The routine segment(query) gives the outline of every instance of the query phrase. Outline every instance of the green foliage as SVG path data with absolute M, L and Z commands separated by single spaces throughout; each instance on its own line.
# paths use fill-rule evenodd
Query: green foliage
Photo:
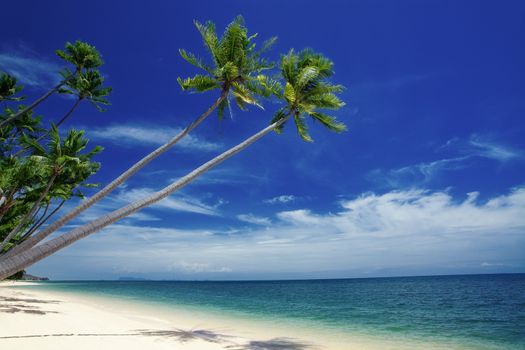
M 25 272 L 26 271 L 22 270 L 8 277 L 7 280 L 21 280 L 24 276 Z
M 205 72 L 205 75 L 200 74 L 185 79 L 177 78 L 182 89 L 197 92 L 203 92 L 218 89 L 231 95 L 240 109 L 245 110 L 248 104 L 263 108 L 258 97 L 268 97 L 279 94 L 280 85 L 277 81 L 262 74 L 262 72 L 273 67 L 272 63 L 260 56 L 275 43 L 276 38 L 272 38 L 264 42 L 260 50 L 255 50 L 256 45 L 255 40 L 257 34 L 249 36 L 242 17 L 238 16 L 226 28 L 221 36 L 217 35 L 214 23 L 210 21 L 203 23 L 195 21 L 195 25 L 202 38 L 203 43 L 211 58 L 209 63 L 200 57 L 183 49 L 178 50 L 183 59 Z M 228 99 L 222 101 L 217 109 L 219 118 L 222 118 L 229 103 Z
M 95 47 L 84 42 L 78 40 L 74 43 L 67 42 L 64 50 L 56 50 L 56 55 L 75 66 L 76 70 L 80 71 L 83 69 L 91 69 L 100 67 L 103 63 L 102 59 L 100 54 Z
M 109 101 L 105 98 L 111 93 L 112 89 L 111 87 L 102 87 L 105 78 L 96 70 L 86 70 L 88 71 L 78 73 L 73 79 L 68 79 L 64 87 L 58 91 L 61 93 L 76 95 L 81 100 L 85 99 L 92 103 L 99 111 L 105 111 L 100 105 L 110 105 Z
M 5 73 L 0 73 L 0 101 L 19 101 L 23 99 L 23 97 L 16 97 L 15 95 L 22 90 L 23 86 L 17 84 L 17 80 L 15 77 Z
M 0 77 L 0 98 L 6 105 L 0 116 L 0 242 L 10 238 L 0 250 L 6 251 L 28 238 L 60 208 L 64 202 L 74 197 L 83 196 L 79 188 L 94 185 L 87 183 L 88 178 L 99 170 L 100 164 L 91 160 L 102 148 L 97 147 L 87 150 L 88 140 L 84 135 L 84 131 L 72 130 L 63 133 L 54 123 L 49 128 L 44 126 L 42 116 L 35 115 L 31 109 L 27 110 L 24 105 L 15 105 L 22 98 L 16 95 L 22 90 L 14 77 L 3 73 Z M 73 44 L 67 43 L 64 51 L 58 50 L 57 55 L 75 66 L 74 73 L 65 68 L 61 73 L 64 79 L 59 92 L 77 95 L 78 99 L 74 106 L 62 120 L 69 116 L 80 101 L 87 100 L 101 110 L 103 105 L 108 105 L 107 95 L 111 92 L 111 88 L 103 86 L 104 79 L 97 69 L 102 63 L 99 52 L 92 46 L 79 41 Z M 15 118 L 11 117 L 16 114 L 20 114 Z M 12 232 L 17 234 L 11 238 Z
M 327 80 L 334 74 L 332 62 L 322 55 L 307 49 L 297 54 L 292 50 L 286 55 L 282 56 L 280 68 L 282 77 L 285 81 L 285 85 L 279 97 L 286 103 L 287 113 L 283 109 L 279 110 L 272 121 L 273 124 L 291 114 L 294 119 L 298 133 L 302 139 L 309 142 L 313 141 L 309 134 L 306 119 L 307 115 L 330 130 L 339 133 L 346 130 L 346 126 L 334 117 L 319 111 L 324 109 L 337 110 L 346 105 L 337 96 L 344 88 L 340 85 L 333 85 Z M 280 133 L 282 129 L 282 125 L 275 130 Z

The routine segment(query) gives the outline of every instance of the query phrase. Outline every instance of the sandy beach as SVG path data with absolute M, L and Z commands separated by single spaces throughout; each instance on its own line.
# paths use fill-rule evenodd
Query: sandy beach
M 320 329 L 304 328 L 297 324 L 283 321 L 256 321 L 239 317 L 232 317 L 186 309 L 169 309 L 113 298 L 28 288 L 33 282 L 5 282 L 0 282 L 0 349 L 37 349 L 41 350 L 102 349 L 147 349 L 214 350 L 218 349 L 237 350 L 358 350 L 445 349 L 462 349 L 471 348 L 452 343 L 423 342 L 405 338 L 395 339 L 363 336 L 359 334 L 334 333 Z
M 348 349 L 353 347 L 348 344 L 319 342 L 316 338 L 303 333 L 299 339 L 296 334 L 290 335 L 290 331 L 274 325 L 256 329 L 253 325 L 242 322 L 233 323 L 211 316 L 205 318 L 201 315 L 182 312 L 176 314 L 154 310 L 124 302 L 118 302 L 66 294 L 21 288 L 32 282 L 1 282 L 0 287 L 0 348 L 5 349 L 84 349 L 188 349 L 212 350 L 220 349 L 242 350 L 283 349 Z

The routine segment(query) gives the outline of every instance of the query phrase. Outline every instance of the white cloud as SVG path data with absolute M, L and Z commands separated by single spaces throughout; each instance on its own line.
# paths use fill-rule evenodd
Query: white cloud
M 17 78 L 20 83 L 24 85 L 45 88 L 47 88 L 57 83 L 60 79 L 59 71 L 61 67 L 59 65 L 40 59 L 35 58 L 21 53 L 14 52 L 10 53 L 0 53 L 0 64 L 1 70 L 13 75 Z
M 282 195 L 275 197 L 262 201 L 265 203 L 271 204 L 280 203 L 286 203 L 295 201 L 297 198 L 293 195 Z
M 152 145 L 159 146 L 167 142 L 178 134 L 183 129 L 158 126 L 118 125 L 113 125 L 104 128 L 94 129 L 88 132 L 93 139 L 106 140 L 122 146 Z M 178 146 L 185 149 L 205 151 L 215 151 L 221 149 L 221 145 L 204 140 L 201 138 L 192 134 L 189 134 L 179 141 Z
M 227 273 L 232 272 L 232 269 L 228 267 L 215 267 L 210 265 L 206 263 L 190 262 L 182 261 L 183 262 L 174 263 L 171 268 L 174 270 L 179 270 L 185 273 L 202 273 L 206 272 L 217 273 L 217 272 L 222 273 Z
M 267 226 L 271 224 L 271 220 L 268 218 L 264 217 L 256 216 L 250 213 L 248 214 L 241 214 L 237 216 L 238 219 L 245 222 L 254 224 L 259 225 L 265 225 Z
M 356 198 L 341 201 L 339 210 L 331 213 L 319 213 L 306 209 L 279 212 L 273 226 L 256 229 L 199 229 L 197 223 L 193 229 L 185 229 L 154 227 L 154 220 L 144 227 L 142 223 L 113 225 L 41 263 L 40 271 L 54 271 L 65 279 L 68 272 L 89 264 L 96 271 L 122 273 L 152 274 L 161 278 L 185 278 L 194 273 L 196 278 L 251 278 L 283 276 L 312 276 L 312 272 L 318 272 L 318 276 L 342 276 L 349 271 L 356 276 L 382 275 L 392 273 L 429 273 L 435 271 L 442 273 L 467 273 L 493 271 L 497 269 L 525 269 L 525 214 L 525 187 L 512 189 L 509 193 L 482 200 L 477 192 L 467 194 L 460 200 L 443 191 L 434 192 L 423 190 L 391 191 L 383 194 L 365 193 Z M 224 267 L 231 270 L 227 277 L 217 275 Z M 68 270 L 62 268 L 64 259 L 68 259 Z

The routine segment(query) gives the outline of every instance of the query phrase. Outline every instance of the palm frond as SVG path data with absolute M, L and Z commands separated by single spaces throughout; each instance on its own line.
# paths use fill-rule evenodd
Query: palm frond
M 95 47 L 84 42 L 78 40 L 74 43 L 67 42 L 64 50 L 56 50 L 57 56 L 74 65 L 79 70 L 83 68 L 89 69 L 96 68 L 102 65 L 103 63 L 102 59 L 100 54 Z
M 337 96 L 331 93 L 324 94 L 309 96 L 305 99 L 307 102 L 316 106 L 316 108 L 329 109 L 337 110 L 346 104 L 340 100 Z
M 180 52 L 181 57 L 191 64 L 199 68 L 204 70 L 210 74 L 213 74 L 213 70 L 209 66 L 204 63 L 200 57 L 198 57 L 192 53 L 188 53 L 183 49 L 179 49 L 179 54 Z
M 305 122 L 304 117 L 299 113 L 297 111 L 294 115 L 294 119 L 296 124 L 298 133 L 303 140 L 309 142 L 313 142 L 313 141 L 308 132 L 308 129 Z
M 314 66 L 306 66 L 299 71 L 296 84 L 299 89 L 303 89 L 305 87 L 315 79 L 319 76 L 319 70 Z
M 187 78 L 183 80 L 179 77 L 177 80 L 183 90 L 193 90 L 197 92 L 201 92 L 206 91 L 220 87 L 220 85 L 217 80 L 211 77 L 202 75 L 196 75 L 191 78 Z
M 286 101 L 291 105 L 295 103 L 296 99 L 296 94 L 295 90 L 293 86 L 290 82 L 287 82 L 285 86 L 283 95 Z
M 216 65 L 220 65 L 219 56 L 219 40 L 217 36 L 214 23 L 208 20 L 204 25 L 197 21 L 194 21 L 195 26 L 201 35 L 206 48 L 207 48 L 211 55 Z
M 258 92 L 261 96 L 266 97 L 274 96 L 278 97 L 281 95 L 283 87 L 279 81 L 275 79 L 269 77 L 265 75 L 257 75 L 256 79 L 259 86 L 258 88 Z
M 285 110 L 284 108 L 280 108 L 275 114 L 270 123 L 271 124 L 273 124 L 284 118 L 285 118 Z M 275 128 L 274 129 L 275 132 L 279 134 L 281 134 L 286 121 Z
M 222 120 L 224 117 L 224 112 L 226 108 L 228 105 L 228 101 L 229 100 L 225 99 L 221 101 L 217 109 L 217 113 L 219 120 Z
M 250 91 L 245 85 L 237 83 L 233 83 L 235 84 L 232 84 L 232 94 L 237 98 L 241 99 L 244 103 L 254 105 L 260 107 L 258 108 L 264 109 L 260 103 L 254 98 Z
M 334 117 L 318 112 L 312 112 L 308 114 L 313 118 L 313 119 L 318 121 L 326 127 L 332 131 L 339 133 L 343 132 L 347 130 L 347 128 L 345 124 L 340 122 Z

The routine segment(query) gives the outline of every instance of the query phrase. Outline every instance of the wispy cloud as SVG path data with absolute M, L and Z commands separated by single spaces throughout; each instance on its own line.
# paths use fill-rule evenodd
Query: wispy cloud
M 266 217 L 262 217 L 254 215 L 251 213 L 247 214 L 241 214 L 237 216 L 238 219 L 245 222 L 258 225 L 263 225 L 267 226 L 271 224 L 271 220 L 270 219 Z
M 170 196 L 151 206 L 152 208 L 163 209 L 187 212 L 216 216 L 220 215 L 218 207 L 224 203 L 220 200 L 215 204 L 211 205 L 207 204 L 198 198 L 179 195 L 178 197 Z M 144 188 L 136 188 L 138 189 L 124 190 L 119 192 L 115 199 L 121 202 L 133 202 L 146 197 L 154 193 L 154 189 Z
M 13 75 L 24 85 L 42 88 L 48 88 L 57 83 L 60 79 L 59 71 L 61 67 L 58 64 L 41 59 L 33 57 L 30 54 L 13 51 L 8 53 L 0 53 L 0 70 Z
M 240 229 L 235 232 L 195 228 L 186 230 L 155 227 L 154 223 L 117 224 L 107 227 L 101 234 L 79 242 L 65 252 L 44 261 L 41 266 L 48 271 L 61 271 L 57 268 L 49 269 L 49 265 L 69 259 L 71 266 L 91 265 L 104 272 L 113 270 L 115 275 L 126 271 L 167 278 L 183 278 L 193 273 L 196 278 L 228 278 L 272 276 L 300 276 L 317 271 L 340 271 L 335 276 L 340 276 L 349 271 L 354 275 L 364 276 L 406 271 L 409 267 L 420 266 L 419 273 L 438 272 L 483 272 L 496 269 L 525 268 L 523 253 L 525 246 L 525 187 L 519 187 L 504 194 L 481 201 L 476 192 L 466 194 L 461 200 L 444 191 L 412 190 L 387 192 L 382 194 L 364 193 L 356 198 L 340 201 L 338 210 L 331 213 L 320 213 L 307 209 L 278 212 L 272 226 L 248 230 Z M 227 276 L 216 274 L 231 271 Z M 454 270 L 447 270 L 447 266 L 452 266 Z
M 505 145 L 499 144 L 489 138 L 474 134 L 469 138 L 469 144 L 473 149 L 465 151 L 470 155 L 487 158 L 497 160 L 502 162 L 509 161 L 509 160 L 523 157 L 523 153 L 521 150 L 517 150 Z
M 282 203 L 286 203 L 295 201 L 297 198 L 296 196 L 292 195 L 281 195 L 262 201 L 265 203 L 271 204 Z
M 113 125 L 107 127 L 90 130 L 90 137 L 100 140 L 106 140 L 121 146 L 149 146 L 154 145 L 159 146 L 167 142 L 181 131 L 181 129 L 161 126 L 117 125 Z M 220 144 L 215 143 L 205 140 L 200 137 L 190 134 L 183 138 L 178 144 L 178 146 L 188 150 L 209 151 L 215 151 L 222 148 Z
M 521 158 L 523 158 L 523 152 L 496 142 L 480 135 L 474 134 L 466 141 L 458 138 L 450 139 L 443 145 L 438 148 L 438 150 L 450 150 L 457 155 L 428 162 L 423 162 L 393 169 L 375 169 L 369 172 L 367 176 L 370 180 L 392 188 L 402 188 L 408 186 L 420 186 L 429 182 L 444 172 L 458 170 L 471 166 L 473 161 L 480 158 L 493 160 L 502 163 Z

